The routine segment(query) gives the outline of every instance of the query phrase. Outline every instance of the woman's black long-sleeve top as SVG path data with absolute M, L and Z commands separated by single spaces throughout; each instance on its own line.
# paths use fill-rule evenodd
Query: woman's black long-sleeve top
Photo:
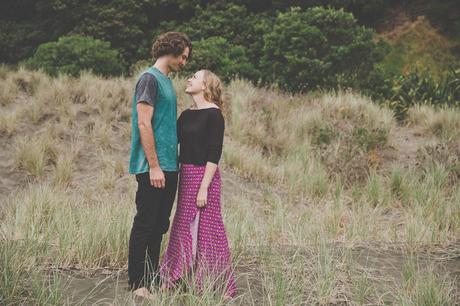
M 177 134 L 180 145 L 179 156 L 179 162 L 185 164 L 206 165 L 207 161 L 217 164 L 221 158 L 225 125 L 225 121 L 220 109 L 214 107 L 199 109 L 188 109 L 182 112 L 177 121 Z

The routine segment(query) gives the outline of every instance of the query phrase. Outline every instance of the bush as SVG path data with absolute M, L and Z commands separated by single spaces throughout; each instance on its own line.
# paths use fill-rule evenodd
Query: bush
M 325 1 L 331 3 L 329 4 L 335 8 L 343 8 L 347 11 L 352 13 L 355 18 L 362 24 L 370 26 L 376 25 L 381 22 L 388 7 L 390 6 L 389 1 L 383 0 L 335 0 L 331 1 Z
M 61 37 L 57 42 L 51 42 L 40 45 L 33 57 L 24 62 L 27 67 L 33 69 L 42 69 L 51 75 L 56 75 L 59 73 L 69 74 L 77 77 L 82 70 L 90 70 L 94 73 L 104 76 L 119 75 L 124 71 L 117 51 L 110 48 L 110 43 L 88 37 L 74 35 Z
M 163 22 L 155 29 L 154 34 L 155 37 L 164 32 L 174 30 L 186 33 L 194 42 L 198 42 L 214 37 L 219 37 L 224 38 L 229 45 L 234 45 L 244 47 L 246 56 L 251 64 L 251 74 L 254 80 L 260 79 L 259 68 L 260 59 L 263 54 L 263 48 L 264 44 L 263 37 L 264 33 L 270 32 L 274 19 L 270 14 L 264 13 L 255 14 L 251 13 L 243 6 L 230 3 L 218 2 L 211 5 L 203 6 L 197 6 L 195 16 L 186 22 L 181 22 L 173 21 Z M 227 53 L 227 47 L 220 52 Z
M 390 104 L 395 113 L 397 120 L 405 120 L 409 107 L 415 104 L 427 104 L 435 106 L 445 105 L 455 107 L 460 107 L 460 69 L 456 70 L 452 70 L 447 74 L 438 82 L 428 73 L 425 72 L 413 71 L 406 75 L 401 75 L 394 80 L 393 91 Z
M 384 57 L 386 50 L 372 40 L 374 31 L 358 25 L 352 14 L 338 10 L 315 7 L 304 11 L 299 8 L 293 8 L 286 12 L 278 14 L 272 31 L 264 34 L 264 55 L 262 59 L 263 72 L 266 77 L 265 81 L 278 83 L 281 87 L 290 91 L 304 91 L 319 88 L 329 89 L 340 87 L 359 87 L 360 83 L 374 70 L 374 65 Z
M 449 33 L 457 38 L 460 38 L 460 22 L 458 16 L 458 1 L 454 0 L 434 1 L 436 0 L 424 0 L 423 6 L 425 13 L 432 23 L 443 31 Z
M 270 2 L 274 8 L 280 10 L 285 10 L 291 7 L 298 6 L 304 9 L 311 8 L 316 6 L 331 7 L 335 9 L 342 9 L 353 14 L 360 24 L 371 26 L 376 24 L 383 19 L 386 9 L 392 4 L 385 0 L 287 0 L 274 0 Z
M 250 79 L 254 79 L 255 73 L 253 67 L 249 61 L 246 54 L 246 49 L 242 46 L 230 44 L 224 37 L 211 37 L 203 40 L 193 42 L 193 61 L 186 65 L 183 73 L 189 74 L 201 69 L 208 69 L 220 76 L 223 80 L 228 81 L 234 77 L 238 77 Z

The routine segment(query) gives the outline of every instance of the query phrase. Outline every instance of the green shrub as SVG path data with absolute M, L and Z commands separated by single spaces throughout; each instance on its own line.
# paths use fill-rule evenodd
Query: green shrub
M 370 25 L 374 25 L 381 21 L 384 16 L 386 9 L 390 6 L 389 1 L 381 0 L 303 0 L 301 1 L 297 0 L 275 0 L 271 2 L 275 9 L 285 10 L 293 6 L 298 6 L 304 9 L 314 7 L 316 6 L 331 7 L 335 9 L 339 9 L 343 8 L 344 10 L 353 14 L 360 24 Z
M 398 120 L 404 120 L 409 107 L 415 104 L 427 104 L 435 106 L 446 105 L 456 107 L 460 107 L 460 69 L 449 71 L 438 83 L 430 74 L 425 72 L 413 71 L 406 75 L 401 75 L 394 79 L 394 83 L 390 105 L 394 112 Z
M 256 81 L 260 78 L 260 58 L 262 57 L 264 44 L 263 35 L 271 30 L 274 19 L 269 13 L 262 13 L 254 14 L 249 12 L 244 6 L 231 3 L 218 2 L 211 5 L 203 6 L 197 6 L 194 17 L 187 22 L 171 21 L 162 22 L 154 31 L 154 38 L 165 31 L 180 31 L 186 33 L 194 43 L 194 48 L 201 48 L 207 44 L 215 44 L 215 37 L 220 37 L 226 40 L 226 48 L 220 50 L 224 57 L 234 56 L 235 48 L 227 48 L 230 46 L 238 46 L 238 49 L 244 48 L 244 53 L 251 65 L 249 75 L 247 72 L 241 73 L 247 77 L 251 76 L 251 80 Z M 196 63 L 200 66 L 197 58 L 194 58 L 190 64 Z M 231 50 L 233 54 L 229 54 Z M 228 78 L 231 76 L 224 76 Z
M 61 37 L 57 42 L 51 42 L 40 45 L 33 57 L 25 61 L 25 65 L 29 68 L 36 69 L 42 69 L 51 75 L 57 75 L 59 72 L 76 76 L 83 70 L 90 70 L 94 73 L 104 76 L 119 75 L 124 71 L 117 51 L 110 48 L 110 43 L 88 37 L 74 35 Z
M 374 31 L 358 25 L 353 15 L 342 10 L 327 9 L 322 7 L 315 7 L 304 11 L 299 8 L 293 8 L 286 12 L 278 14 L 272 31 L 264 34 L 264 55 L 262 59 L 263 73 L 266 83 L 275 82 L 288 91 L 305 91 L 318 88 L 328 89 L 340 87 L 359 87 L 361 82 L 374 70 L 374 64 L 382 59 L 386 50 L 372 40 Z
M 230 44 L 224 37 L 211 37 L 203 40 L 193 42 L 193 61 L 186 65 L 183 73 L 190 74 L 200 69 L 208 69 L 220 76 L 223 80 L 227 81 L 234 77 L 238 77 L 250 79 L 254 79 L 255 73 L 253 67 L 249 61 L 246 54 L 246 49 L 242 46 Z

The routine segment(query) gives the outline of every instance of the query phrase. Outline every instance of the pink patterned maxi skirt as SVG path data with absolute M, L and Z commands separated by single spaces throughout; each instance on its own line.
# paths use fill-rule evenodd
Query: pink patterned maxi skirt
M 176 281 L 186 276 L 192 276 L 192 282 L 200 292 L 204 287 L 219 291 L 233 297 L 236 295 L 237 288 L 231 262 L 231 257 L 227 238 L 221 213 L 221 175 L 218 167 L 208 189 L 207 204 L 200 209 L 196 204 L 196 199 L 206 166 L 202 166 L 190 164 L 181 164 L 177 207 L 171 229 L 169 242 L 160 265 L 160 273 L 161 281 L 169 288 L 173 286 Z

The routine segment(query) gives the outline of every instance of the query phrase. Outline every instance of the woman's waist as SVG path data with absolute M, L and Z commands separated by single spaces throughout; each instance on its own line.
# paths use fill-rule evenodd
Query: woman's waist
M 206 164 L 200 164 L 189 162 L 181 162 L 179 165 L 179 169 L 182 170 L 188 170 L 193 169 L 200 170 L 204 171 L 206 168 Z M 219 165 L 217 165 L 216 172 L 219 172 Z
M 205 168 L 207 164 L 207 162 L 203 163 L 199 162 L 193 162 L 187 161 L 189 162 L 180 162 L 180 167 L 186 167 L 201 168 Z M 219 165 L 216 166 L 219 168 Z

